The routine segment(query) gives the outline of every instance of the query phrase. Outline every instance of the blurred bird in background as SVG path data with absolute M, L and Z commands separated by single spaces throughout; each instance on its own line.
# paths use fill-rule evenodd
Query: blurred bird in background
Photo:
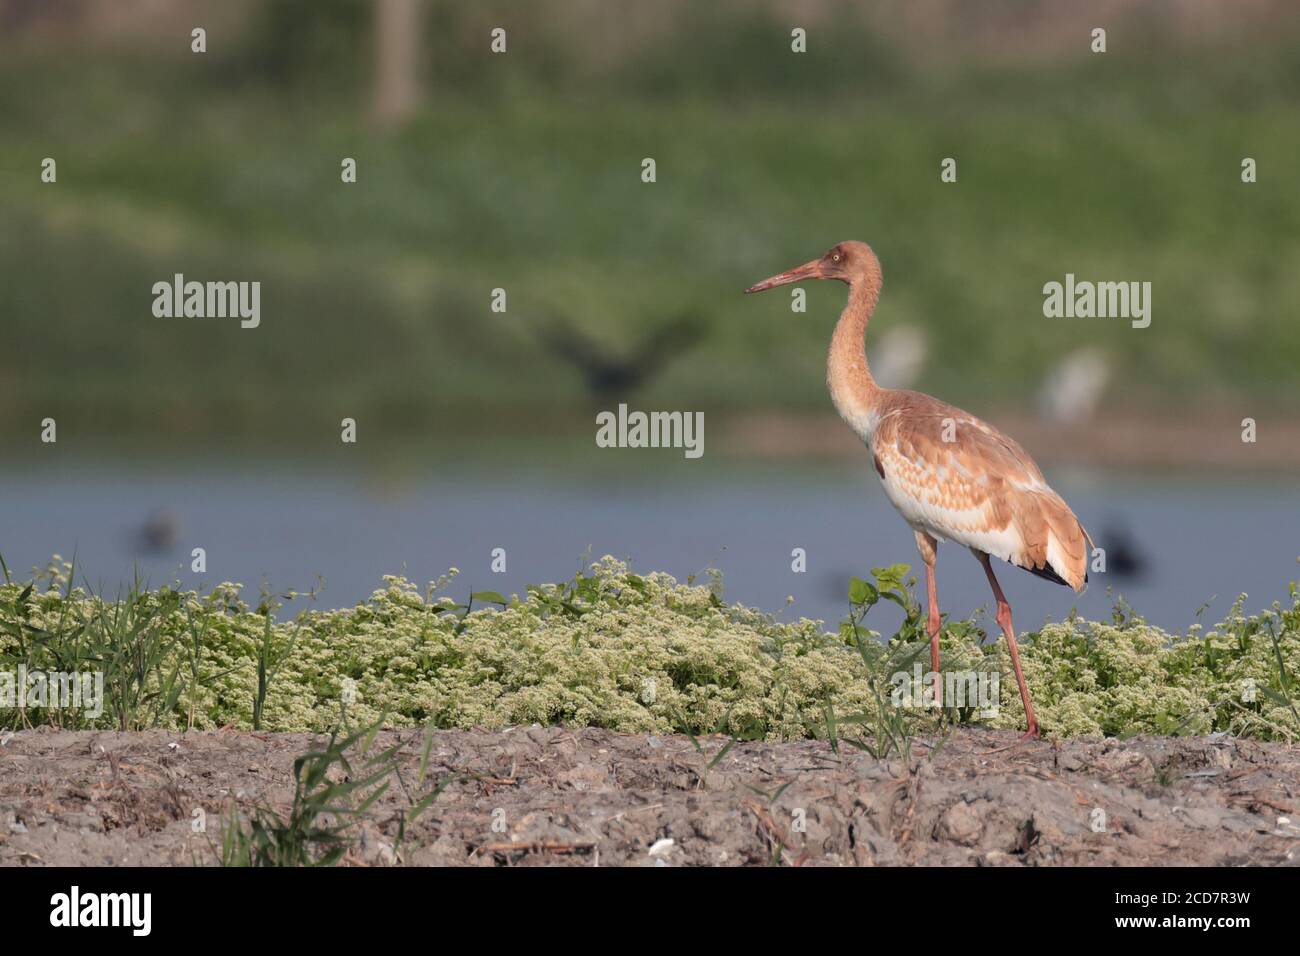
M 180 530 L 180 522 L 178 516 L 171 510 L 165 507 L 155 509 L 138 528 L 134 536 L 135 550 L 139 553 L 154 555 L 167 554 L 173 550 L 179 538 Z
M 1069 353 L 1049 371 L 1040 388 L 1037 405 L 1041 416 L 1051 422 L 1067 425 L 1083 424 L 1092 419 L 1100 403 L 1110 376 L 1109 363 L 1101 352 L 1095 349 L 1081 348 Z
M 592 402 L 603 407 L 614 400 L 624 398 L 661 373 L 672 361 L 688 352 L 703 338 L 706 330 L 705 324 L 696 314 L 684 313 L 650 331 L 629 349 L 616 353 L 568 319 L 554 315 L 538 327 L 541 343 L 554 357 L 576 369 L 582 377 L 584 387 Z
M 923 331 L 915 326 L 896 326 L 888 329 L 882 334 L 873 354 L 874 373 L 879 381 L 893 388 L 908 388 L 917 382 L 928 354 L 928 343 Z

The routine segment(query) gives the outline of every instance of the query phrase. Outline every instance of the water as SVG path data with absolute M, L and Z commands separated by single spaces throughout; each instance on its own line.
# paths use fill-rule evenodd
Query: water
M 327 582 L 317 606 L 336 607 L 363 601 L 387 573 L 402 573 L 423 584 L 456 565 L 462 572 L 451 593 L 460 598 L 471 589 L 521 592 L 526 583 L 568 578 L 585 553 L 629 559 L 638 570 L 665 570 L 682 579 L 714 566 L 722 572 L 726 597 L 789 617 L 804 615 L 836 622 L 844 615 L 846 579 L 876 566 L 901 562 L 920 568 L 912 534 L 889 506 L 872 475 L 856 468 L 809 471 L 734 466 L 690 473 L 688 478 L 636 473 L 448 474 L 396 481 L 274 464 L 259 472 L 208 467 L 163 471 L 94 465 L 13 472 L 0 479 L 5 509 L 0 524 L 0 553 L 18 574 L 58 553 L 76 558 L 93 587 L 114 591 L 138 567 L 153 585 L 175 579 L 199 589 L 227 579 L 244 583 L 253 597 L 264 579 L 278 590 L 310 588 L 319 573 Z M 1285 596 L 1287 582 L 1300 576 L 1300 492 L 1268 484 L 1099 482 L 1077 475 L 1056 484 L 1110 555 L 1111 568 L 1081 596 L 996 561 L 995 566 L 1022 629 L 1065 615 L 1075 605 L 1087 617 L 1107 618 L 1112 604 L 1108 583 L 1154 624 L 1184 630 L 1207 600 L 1209 624 L 1244 590 L 1251 610 Z M 958 616 L 992 602 L 982 571 L 967 550 L 941 544 L 938 571 L 941 608 Z M 1117 574 L 1115 529 L 1123 530 L 1145 571 L 1138 578 Z M 141 541 L 141 526 L 161 508 L 174 516 L 157 536 L 175 538 L 152 551 Z M 872 612 L 871 625 L 892 631 L 898 615 L 889 606 Z M 206 548 L 207 574 L 190 572 L 190 551 Z M 506 574 L 488 570 L 496 547 L 506 549 Z M 807 551 L 807 573 L 791 572 L 794 548 Z

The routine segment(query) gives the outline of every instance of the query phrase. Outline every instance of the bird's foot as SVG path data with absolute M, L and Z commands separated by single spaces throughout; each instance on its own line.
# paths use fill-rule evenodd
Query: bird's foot
M 1026 741 L 1041 739 L 1041 735 L 1037 724 L 1035 723 L 1030 725 L 1026 732 L 1020 735 L 1015 742 L 998 748 L 978 752 L 979 755 L 984 756 L 1001 753 L 1014 749 Z

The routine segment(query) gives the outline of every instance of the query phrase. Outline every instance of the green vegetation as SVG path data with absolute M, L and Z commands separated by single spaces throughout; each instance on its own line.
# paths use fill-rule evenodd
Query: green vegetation
M 972 709 L 937 712 L 892 706 L 893 675 L 928 659 L 923 616 L 904 566 L 876 570 L 873 580 L 850 583 L 850 613 L 835 634 L 815 620 L 784 621 L 720 599 L 718 582 L 709 588 L 656 573 L 639 575 L 608 556 L 565 583 L 533 586 L 521 597 L 478 591 L 462 603 L 446 596 L 456 572 L 424 589 L 395 576 L 358 607 L 278 617 L 279 603 L 300 595 L 264 596 L 255 608 L 244 603 L 237 584 L 222 584 L 208 594 L 136 586 L 112 600 L 73 584 L 75 569 L 57 559 L 31 582 L 0 585 L 0 674 L 98 670 L 104 674 L 105 707 L 99 717 L 37 705 L 0 711 L 0 726 L 239 728 L 323 732 L 343 726 L 499 727 L 537 722 L 600 726 L 628 732 L 722 733 L 741 738 L 828 737 L 880 753 L 906 752 L 909 734 L 938 731 L 956 719 L 1010 729 L 1024 724 L 1004 642 L 976 619 L 944 622 L 942 670 L 1001 673 L 999 713 L 984 720 Z M 1300 740 L 1297 677 L 1300 673 L 1300 588 L 1293 584 L 1286 601 L 1248 617 L 1239 605 L 1214 629 L 1171 635 L 1142 621 L 1121 603 L 1108 623 L 1070 619 L 1021 635 L 1022 657 L 1041 725 L 1051 736 L 1226 733 L 1270 740 Z M 878 601 L 893 600 L 908 611 L 900 631 L 883 643 L 863 624 Z
M 370 752 L 383 718 L 370 727 L 356 731 L 341 739 L 333 732 L 326 744 L 295 759 L 293 766 L 294 794 L 286 812 L 258 804 L 241 813 L 237 802 L 231 803 L 222 819 L 219 845 L 212 847 L 221 865 L 234 867 L 333 866 L 356 846 L 361 825 L 367 820 L 367 811 L 388 791 L 395 777 L 401 785 L 399 766 L 400 746 L 393 746 L 374 754 Z M 453 774 L 445 777 L 417 800 L 408 794 L 407 806 L 401 811 L 394 853 L 400 848 L 406 830 L 437 798 L 448 785 L 465 777 Z M 418 791 L 425 782 L 432 737 L 426 732 L 423 755 L 412 786 Z
M 1294 405 L 1300 354 L 1300 191 L 1294 187 L 1300 50 L 1289 34 L 1246 47 L 1174 49 L 1149 30 L 1102 56 L 998 64 L 934 56 L 924 69 L 842 9 L 805 56 L 789 55 L 787 26 L 747 14 L 678 10 L 669 29 L 632 39 L 598 20 L 588 36 L 547 29 L 545 13 L 509 3 L 512 52 L 492 59 L 486 48 L 493 11 L 442 5 L 424 40 L 429 62 L 423 110 L 399 132 L 379 133 L 366 122 L 368 22 L 359 3 L 279 4 L 207 55 L 8 50 L 0 59 L 0 132 L 7 148 L 0 183 L 0 309 L 8 330 L 0 433 L 28 435 L 43 416 L 57 417 L 61 435 L 169 445 L 250 438 L 289 444 L 332 431 L 345 414 L 367 423 L 367 440 L 474 434 L 589 428 L 580 376 L 539 346 L 538 328 L 560 315 L 617 353 L 650 329 L 686 312 L 708 321 L 707 338 L 637 396 L 652 405 L 726 411 L 825 409 L 821 361 L 842 290 L 814 283 L 807 315 L 792 315 L 784 299 L 744 299 L 744 286 L 849 237 L 874 242 L 888 277 L 876 332 L 905 322 L 924 329 L 932 350 L 920 385 L 986 412 L 1030 398 L 1055 357 L 1088 344 L 1114 360 L 1113 407 L 1154 409 L 1242 396 Z M 1153 327 L 1137 333 L 1120 320 L 1044 320 L 1041 285 L 1065 275 L 1153 282 Z M 150 286 L 178 271 L 192 278 L 261 280 L 264 322 L 253 332 L 232 321 L 152 318 Z M 42 157 L 59 159 L 58 184 L 39 183 Z M 359 182 L 339 183 L 342 156 L 358 158 Z M 958 158 L 958 183 L 939 183 L 939 160 Z M 509 312 L 488 311 L 493 287 L 508 289 Z M 1240 183 L 1240 160 L 1258 160 L 1259 183 Z M 658 183 L 639 181 L 644 156 L 657 159 Z M 612 57 L 600 46 L 612 35 L 623 43 Z

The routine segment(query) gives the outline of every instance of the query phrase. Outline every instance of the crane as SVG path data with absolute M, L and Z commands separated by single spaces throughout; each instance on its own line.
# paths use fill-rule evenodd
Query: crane
M 936 704 L 942 701 L 939 650 L 941 627 L 935 572 L 938 543 L 945 540 L 968 547 L 983 567 L 997 604 L 996 620 L 1005 637 L 1027 721 L 1026 738 L 1037 738 L 1039 730 L 1020 662 L 1011 609 L 990 564 L 991 555 L 1078 592 L 1086 585 L 1091 538 L 1063 499 L 1050 488 L 1037 465 L 1017 442 L 971 414 L 920 392 L 879 387 L 869 370 L 864 337 L 883 285 L 879 259 L 866 243 L 847 240 L 836 245 L 819 258 L 764 280 L 745 290 L 748 294 L 809 280 L 837 280 L 848 284 L 847 303 L 834 330 L 828 354 L 827 384 L 838 414 L 866 444 L 886 495 L 913 531 L 925 569 L 928 610 L 927 627 Z

